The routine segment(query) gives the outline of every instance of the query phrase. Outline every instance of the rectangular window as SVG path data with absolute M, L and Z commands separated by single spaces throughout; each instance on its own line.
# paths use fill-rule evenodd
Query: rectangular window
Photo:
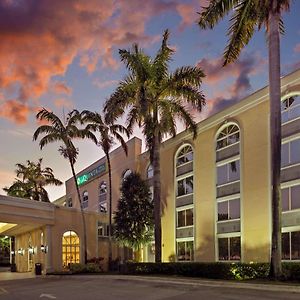
M 285 167 L 286 166 L 300 163 L 300 139 L 296 139 L 288 142 L 284 144 L 282 144 L 281 151 L 282 151 L 281 158 L 281 167 Z
M 103 212 L 106 213 L 107 211 L 107 202 L 100 202 L 99 205 L 99 212 Z
M 238 160 L 236 160 L 221 166 L 218 166 L 217 169 L 217 185 L 220 185 L 236 181 L 240 179 L 240 161 Z
M 227 238 L 219 238 L 218 240 L 219 260 L 222 261 L 239 261 L 241 258 L 241 250 L 240 237 L 229 237 Z
M 231 199 L 233 200 L 223 201 L 218 203 L 218 221 L 231 220 L 240 218 L 240 199 Z
M 193 176 L 191 176 L 177 181 L 177 196 L 187 195 L 188 194 L 193 193 Z
M 184 241 L 180 242 L 177 242 L 177 260 L 180 261 L 192 261 L 194 260 L 194 256 L 193 241 Z
M 300 231 L 296 231 L 294 232 L 290 232 L 282 233 L 282 259 L 285 260 L 300 260 Z
M 180 227 L 192 226 L 193 224 L 193 209 L 191 208 L 192 209 L 182 210 L 177 212 L 177 225 L 178 229 Z
M 282 211 L 288 211 L 296 209 L 300 209 L 300 185 L 296 185 L 298 186 L 292 186 L 281 190 L 282 202 Z

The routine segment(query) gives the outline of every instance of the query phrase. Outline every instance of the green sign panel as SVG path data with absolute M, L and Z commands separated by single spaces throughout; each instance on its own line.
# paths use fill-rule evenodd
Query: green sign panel
M 77 178 L 77 183 L 79 186 L 87 182 L 93 178 L 97 176 L 106 171 L 106 163 L 103 163 L 94 169 L 78 177 Z

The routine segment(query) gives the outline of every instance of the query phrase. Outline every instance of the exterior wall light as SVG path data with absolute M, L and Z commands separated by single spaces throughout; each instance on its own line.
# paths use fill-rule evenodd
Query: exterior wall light
M 11 251 L 11 255 L 15 255 L 16 254 L 15 251 Z
M 28 250 L 29 254 L 30 254 L 34 255 L 35 253 L 35 249 L 33 247 L 29 247 Z
M 48 251 L 48 246 L 44 245 L 41 245 L 41 250 L 43 253 L 47 253 Z
M 19 249 L 18 249 L 17 253 L 22 256 L 24 255 L 25 250 L 21 248 Z

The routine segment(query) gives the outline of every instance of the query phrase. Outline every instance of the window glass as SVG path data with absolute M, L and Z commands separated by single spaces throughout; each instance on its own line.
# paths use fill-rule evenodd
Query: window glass
M 288 211 L 289 209 L 289 189 L 287 188 L 281 190 L 282 204 L 282 211 Z
M 220 261 L 227 260 L 229 259 L 229 255 L 228 242 L 228 238 L 219 238 L 218 241 L 218 245 L 219 259 Z
M 300 208 L 300 185 L 296 186 L 291 187 L 291 209 L 296 209 Z
M 152 178 L 154 174 L 154 173 L 152 165 L 149 165 L 147 169 L 147 178 Z
M 84 203 L 86 201 L 88 201 L 88 193 L 89 192 L 85 191 L 83 193 L 83 199 Z
M 228 220 L 229 216 L 228 211 L 228 201 L 223 201 L 225 202 L 219 202 L 218 205 L 218 221 L 227 220 Z
M 104 181 L 100 183 L 99 188 L 99 195 L 102 195 L 107 193 L 107 183 Z
M 300 139 L 298 139 L 290 142 L 290 164 L 292 164 L 300 162 Z
M 219 185 L 223 184 L 227 182 L 227 176 L 228 178 L 227 171 L 227 165 L 221 165 L 223 166 L 218 166 L 217 169 L 217 184 Z
M 178 211 L 177 215 L 178 217 L 178 227 L 184 227 L 185 225 L 185 212 L 184 210 L 182 211 Z
M 72 198 L 69 198 L 67 202 L 67 206 L 70 207 L 74 206 L 72 204 Z
M 194 241 L 189 241 L 185 242 L 177 242 L 177 257 L 178 261 L 191 261 L 194 259 L 193 242 Z
M 284 143 L 286 144 L 282 144 L 281 149 L 281 165 L 282 167 L 288 165 L 289 163 L 289 143 Z
M 185 187 L 184 180 L 179 180 L 177 183 L 177 195 L 180 196 L 184 195 L 185 193 Z
M 229 177 L 228 180 L 230 182 L 234 181 L 239 180 L 240 176 L 240 164 L 239 160 L 235 161 L 234 161 L 228 164 Z
M 287 260 L 291 259 L 290 258 L 290 238 L 289 233 L 282 233 L 282 259 Z
M 240 260 L 241 258 L 241 252 L 240 237 L 231 237 L 230 240 L 230 260 Z
M 193 224 L 193 209 L 190 209 L 186 210 L 186 226 L 192 226 Z
M 230 219 L 239 219 L 240 217 L 240 199 L 233 199 L 235 200 L 230 200 L 229 203 L 229 207 Z
M 192 193 L 193 191 L 193 176 L 191 176 L 180 180 L 178 180 L 177 185 L 177 196 L 180 196 Z
M 99 205 L 99 211 L 102 212 L 106 213 L 107 211 L 107 202 L 100 202 Z
M 123 174 L 123 180 L 133 172 L 129 169 L 127 169 Z
M 232 144 L 239 142 L 240 138 L 239 133 L 239 129 L 237 125 L 231 124 L 223 129 L 219 134 L 217 137 L 217 150 L 221 149 Z
M 187 178 L 186 179 L 186 194 L 189 194 L 193 192 L 193 178 L 192 176 Z
M 185 242 L 177 242 L 177 257 L 178 261 L 182 261 L 186 260 L 185 257 Z
M 300 233 L 299 231 L 297 232 L 291 232 L 291 259 L 294 260 L 299 260 L 300 258 Z
M 220 185 L 238 180 L 240 179 L 240 162 L 241 161 L 237 160 L 224 165 L 220 166 L 217 167 L 217 185 Z
M 284 123 L 288 121 L 293 120 L 299 117 L 300 117 L 300 97 L 298 94 L 297 96 L 293 96 L 282 101 L 281 109 L 282 117 L 282 123 Z
M 192 161 L 193 159 L 193 152 L 192 147 L 188 145 L 189 146 L 185 146 L 179 153 L 177 157 L 177 161 L 176 165 L 177 167 L 188 162 Z

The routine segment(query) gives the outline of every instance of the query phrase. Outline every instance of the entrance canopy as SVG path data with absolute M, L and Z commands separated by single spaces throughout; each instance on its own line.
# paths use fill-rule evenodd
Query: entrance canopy
M 44 225 L 54 225 L 54 215 L 55 205 L 49 203 L 39 202 L 31 200 L 8 196 L 0 195 L 0 235 L 8 235 L 12 236 L 20 234 L 34 229 Z

